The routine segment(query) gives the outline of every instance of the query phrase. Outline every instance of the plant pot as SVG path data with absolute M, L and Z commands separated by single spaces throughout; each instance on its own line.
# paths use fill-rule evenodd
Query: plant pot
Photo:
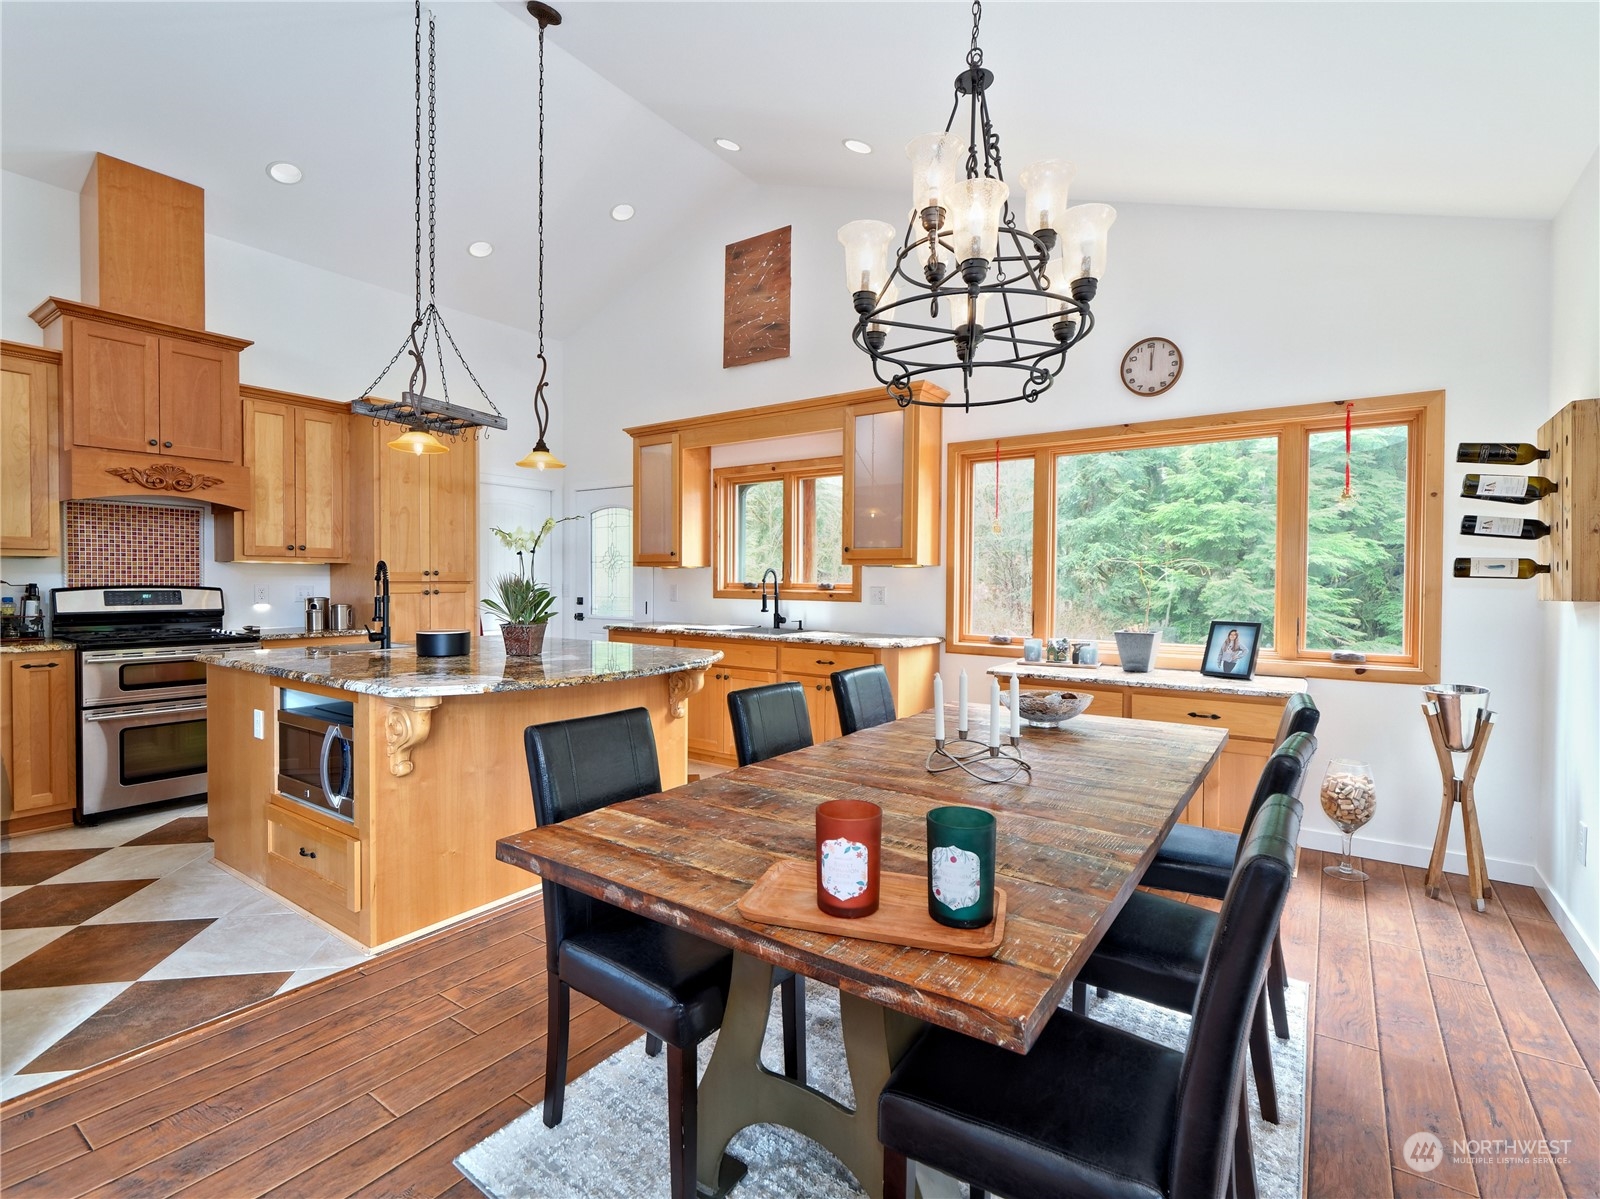
M 501 632 L 503 637 L 507 656 L 528 657 L 537 657 L 541 654 L 547 628 L 546 623 L 530 624 L 508 624 L 501 625 Z
M 1129 673 L 1144 673 L 1149 671 L 1155 658 L 1160 638 L 1159 631 L 1142 631 L 1120 630 L 1113 633 L 1121 662 L 1122 671 Z

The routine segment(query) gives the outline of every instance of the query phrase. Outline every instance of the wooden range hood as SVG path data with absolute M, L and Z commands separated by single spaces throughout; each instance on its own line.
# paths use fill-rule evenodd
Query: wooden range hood
M 239 354 L 251 341 L 205 332 L 204 193 L 201 188 L 98 153 L 80 194 L 81 303 L 52 297 L 29 314 L 44 330 L 45 344 L 62 352 L 62 499 L 163 496 L 198 500 L 229 508 L 248 508 L 251 476 L 244 464 L 240 423 Z

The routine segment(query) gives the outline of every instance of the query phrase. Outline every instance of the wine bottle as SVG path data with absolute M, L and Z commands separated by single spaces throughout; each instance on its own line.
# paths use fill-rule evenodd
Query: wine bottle
M 1550 535 L 1551 525 L 1534 518 L 1494 517 L 1467 515 L 1462 518 L 1460 529 L 1462 535 L 1503 537 L 1535 540 Z
M 1526 443 L 1459 443 L 1456 462 L 1509 465 L 1525 465 L 1550 457 L 1550 452 Z
M 1467 474 L 1464 479 L 1462 495 L 1466 497 L 1521 504 L 1530 503 L 1556 492 L 1557 484 L 1551 480 L 1538 476 L 1505 475 L 1499 474 Z
M 1496 558 L 1474 557 L 1472 558 L 1455 558 L 1453 572 L 1456 578 L 1508 578 L 1529 579 L 1539 574 L 1550 573 L 1552 567 L 1526 558 Z

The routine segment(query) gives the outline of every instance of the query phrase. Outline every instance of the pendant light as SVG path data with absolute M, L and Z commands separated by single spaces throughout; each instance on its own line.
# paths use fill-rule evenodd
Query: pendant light
M 559 25 L 562 18 L 556 10 L 536 0 L 528 0 L 527 9 L 539 24 L 538 45 L 538 181 L 537 212 L 538 236 L 538 359 L 541 365 L 541 375 L 534 394 L 533 406 L 538 428 L 536 445 L 515 465 L 540 470 L 564 468 L 565 464 L 549 450 L 546 439 L 550 414 L 545 392 L 548 367 L 544 344 L 544 292 L 545 270 L 544 209 L 544 51 L 545 29 L 551 25 Z
M 445 453 L 449 450 L 436 436 L 476 435 L 478 428 L 507 429 L 508 423 L 471 370 L 444 321 L 435 301 L 436 189 L 436 32 L 433 14 L 429 13 L 428 34 L 426 132 L 423 120 L 422 10 L 420 0 L 414 6 L 415 123 L 414 198 L 414 318 L 406 338 L 374 381 L 352 405 L 352 412 L 405 426 L 407 431 L 388 443 L 389 449 L 421 455 Z M 446 344 L 491 411 L 487 412 L 450 402 L 443 351 Z M 377 400 L 372 395 L 403 353 L 411 355 L 413 366 L 408 385 L 398 401 Z M 427 304 L 423 304 L 423 144 L 427 145 L 427 219 L 428 275 Z M 436 399 L 425 395 L 428 377 L 426 359 L 431 349 L 442 398 Z

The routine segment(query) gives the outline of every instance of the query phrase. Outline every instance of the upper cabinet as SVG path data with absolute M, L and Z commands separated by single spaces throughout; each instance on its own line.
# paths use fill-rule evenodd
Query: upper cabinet
M 657 433 L 634 437 L 635 510 L 635 563 L 640 566 L 703 567 L 710 564 L 710 453 L 707 447 L 684 449 L 682 435 L 675 433 Z
M 843 417 L 844 457 L 846 465 L 842 559 L 852 565 L 937 565 L 939 561 L 939 471 L 942 431 L 941 408 L 913 405 L 903 409 L 888 398 L 847 406 Z
M 59 483 L 59 354 L 13 343 L 0 345 L 0 553 L 13 556 L 58 556 L 60 552 Z
M 244 460 L 251 473 L 251 501 L 247 511 L 235 512 L 231 522 L 217 522 L 217 561 L 299 561 L 336 562 L 348 560 L 347 519 L 349 482 L 349 413 L 346 405 L 252 387 L 243 387 Z

